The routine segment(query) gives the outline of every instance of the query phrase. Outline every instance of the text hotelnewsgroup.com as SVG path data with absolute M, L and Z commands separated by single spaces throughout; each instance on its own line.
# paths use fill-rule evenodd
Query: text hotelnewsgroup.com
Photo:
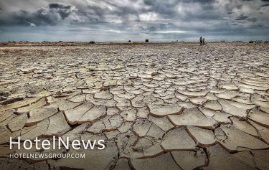
M 85 158 L 85 153 L 13 153 L 8 156 L 8 158 L 23 159 L 54 159 L 71 158 Z

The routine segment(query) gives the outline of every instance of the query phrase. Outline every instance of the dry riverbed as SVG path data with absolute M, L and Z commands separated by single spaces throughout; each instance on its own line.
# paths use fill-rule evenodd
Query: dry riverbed
M 1 169 L 54 169 L 69 168 L 98 170 L 103 169 L 154 169 L 158 170 L 169 169 L 232 169 L 241 170 L 258 169 L 265 170 L 269 168 L 269 45 L 263 44 L 235 43 L 210 43 L 202 47 L 195 43 L 117 44 L 57 43 L 34 43 L 2 44 L 0 46 L 0 163 Z M 105 140 L 106 148 L 102 150 L 68 150 L 64 149 L 52 150 L 9 150 L 9 137 L 18 138 L 24 140 L 38 138 L 51 140 L 52 136 L 63 137 L 69 136 L 71 140 Z M 86 159 L 6 159 L 10 153 L 86 153 Z

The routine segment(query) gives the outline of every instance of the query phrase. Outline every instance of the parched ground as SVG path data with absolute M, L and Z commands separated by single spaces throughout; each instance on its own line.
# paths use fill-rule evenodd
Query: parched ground
M 154 169 L 158 170 L 169 169 L 221 169 L 230 170 L 269 169 L 269 45 L 263 44 L 233 43 L 210 43 L 202 47 L 195 43 L 136 44 L 37 43 L 32 44 L 1 44 L 0 54 L 0 163 L 1 169 L 57 169 L 66 168 L 89 169 L 117 169 L 121 170 L 130 169 Z M 64 150 L 9 150 L 9 137 L 21 137 L 22 140 L 38 138 L 51 139 L 53 135 L 65 138 L 84 140 L 96 140 L 105 139 L 107 148 L 103 150 Z M 6 159 L 7 155 L 14 152 L 21 153 L 86 153 L 86 159 L 59 159 L 55 160 L 39 159 Z

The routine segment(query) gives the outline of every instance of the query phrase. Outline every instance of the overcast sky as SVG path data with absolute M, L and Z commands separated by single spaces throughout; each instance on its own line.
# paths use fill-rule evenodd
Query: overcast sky
M 209 41 L 218 41 L 222 40 L 231 41 L 240 40 L 244 41 L 255 40 L 269 40 L 269 0 L 64 0 L 0 0 L 0 41 L 126 41 L 143 41 L 147 38 L 153 41 L 197 41 L 199 36 L 203 36 Z

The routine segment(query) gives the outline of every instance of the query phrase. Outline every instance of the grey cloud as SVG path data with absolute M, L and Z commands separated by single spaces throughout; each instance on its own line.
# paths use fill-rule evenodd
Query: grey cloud
M 46 7 L 42 7 L 33 12 L 30 12 L 25 10 L 21 10 L 18 12 L 14 12 L 7 16 L 9 17 L 1 17 L 0 20 L 1 25 L 29 25 L 29 23 L 33 23 L 38 26 L 43 25 L 56 25 L 59 23 L 71 14 L 75 9 L 75 7 L 73 6 L 61 3 L 53 3 Z
M 66 3 L 62 3 L 68 1 L 60 0 L 57 3 L 52 0 L 42 0 L 38 1 L 30 0 L 25 0 L 23 5 L 22 1 L 13 0 L 7 1 L 0 1 L 0 5 L 3 10 L 0 10 L 0 27 L 15 26 L 13 27 L 25 26 L 29 29 L 42 32 L 47 32 L 47 26 L 60 27 L 61 29 L 65 28 L 68 30 L 66 34 L 83 33 L 87 34 L 89 31 L 96 34 L 101 34 L 110 35 L 118 33 L 118 37 L 127 37 L 131 35 L 155 36 L 160 37 L 165 34 L 164 38 L 182 37 L 200 34 L 210 34 L 213 36 L 217 34 L 236 36 L 234 35 L 246 34 L 254 35 L 256 31 L 249 32 L 249 30 L 257 30 L 257 32 L 262 29 L 269 28 L 268 11 L 266 0 L 179 0 L 126 0 L 122 1 L 112 0 L 71 0 Z M 2 35 L 8 29 L 3 29 Z M 263 28 L 257 26 L 262 24 Z
M 248 21 L 253 22 L 255 22 L 259 19 L 255 18 L 249 18 Z
M 269 5 L 269 4 L 265 4 L 260 7 L 268 7 Z
M 166 19 L 181 20 L 187 21 L 192 20 L 206 20 L 217 19 L 220 17 L 218 12 L 216 11 L 214 6 L 216 2 L 216 0 L 170 0 L 166 1 L 158 0 L 144 0 L 145 5 L 150 7 L 150 11 L 152 11 L 158 14 L 162 17 Z
M 147 5 L 151 7 L 150 10 L 165 15 L 175 15 L 176 13 L 176 11 L 175 6 L 180 3 L 180 1 L 174 0 L 169 0 L 165 1 L 159 0 L 144 0 L 145 5 Z
M 71 5 L 69 5 L 61 3 L 51 3 L 50 5 L 49 3 L 49 8 L 52 9 L 67 9 L 65 10 L 71 9 Z
M 49 9 L 55 11 L 55 12 L 60 14 L 61 18 L 64 19 L 70 15 L 75 8 L 76 7 L 73 7 L 70 5 L 65 4 L 61 3 L 52 3 L 50 4 L 49 5 Z
M 127 23 L 131 21 L 130 18 L 133 18 L 135 22 L 141 20 L 140 15 L 145 14 L 152 12 L 156 13 L 161 19 L 165 19 L 177 21 L 202 20 L 217 20 L 223 18 L 213 4 L 216 3 L 216 0 L 169 0 L 165 1 L 161 0 L 145 0 L 141 1 L 145 4 L 140 5 L 139 8 L 134 8 L 131 3 L 137 3 L 139 0 L 130 0 L 130 5 L 125 5 L 125 6 L 120 3 L 113 3 L 113 1 L 105 0 L 101 2 L 108 6 L 106 7 L 97 4 L 99 3 L 82 6 L 82 4 L 76 4 L 76 6 L 60 3 L 51 3 L 45 8 L 41 8 L 33 12 L 29 12 L 25 10 L 12 15 L 12 17 L 2 23 L 22 24 L 23 25 L 29 22 L 34 23 L 37 25 L 56 25 L 60 23 L 68 17 L 70 18 L 69 21 L 72 24 L 85 23 L 83 24 L 92 23 L 104 22 L 113 23 L 117 19 L 120 21 Z M 231 11 L 234 7 L 239 8 L 241 4 L 239 3 L 235 5 L 230 6 L 228 2 L 228 4 L 226 4 L 226 8 Z M 179 11 L 177 8 L 178 5 L 182 7 L 184 11 Z M 113 7 L 115 9 L 111 11 L 108 7 Z M 191 4 L 199 4 L 194 6 Z M 78 9 L 75 12 L 74 8 Z M 188 11 L 188 8 L 193 9 Z M 114 17 L 114 20 L 110 19 Z
M 249 17 L 242 14 L 240 16 L 235 19 L 238 20 L 245 20 Z

